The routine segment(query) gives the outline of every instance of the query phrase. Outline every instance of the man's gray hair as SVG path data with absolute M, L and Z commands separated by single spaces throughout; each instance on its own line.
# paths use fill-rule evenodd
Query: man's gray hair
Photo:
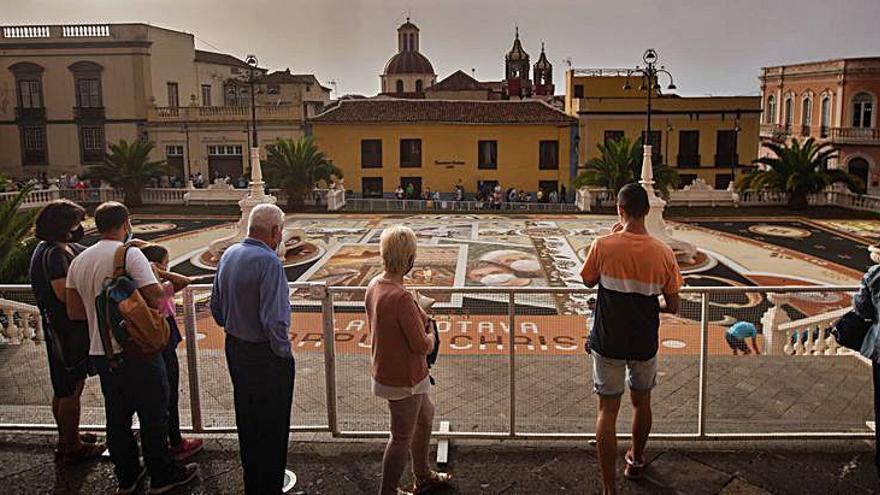
M 261 204 L 254 207 L 250 213 L 248 223 L 248 231 L 251 232 L 255 231 L 265 233 L 271 233 L 272 227 L 275 226 L 282 230 L 284 221 L 284 213 L 278 206 L 271 204 Z

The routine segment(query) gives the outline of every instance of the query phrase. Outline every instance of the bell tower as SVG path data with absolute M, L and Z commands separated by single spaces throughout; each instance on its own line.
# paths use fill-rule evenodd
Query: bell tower
M 504 99 L 518 98 L 522 98 L 530 96 L 532 92 L 532 85 L 529 76 L 530 65 L 529 56 L 523 48 L 520 40 L 517 25 L 515 33 L 515 39 L 512 47 L 505 57 L 505 80 L 503 85 Z
M 533 76 L 534 94 L 541 96 L 552 96 L 555 92 L 553 81 L 553 72 L 552 65 L 546 57 L 543 41 L 541 47 L 541 53 L 538 60 L 534 65 Z

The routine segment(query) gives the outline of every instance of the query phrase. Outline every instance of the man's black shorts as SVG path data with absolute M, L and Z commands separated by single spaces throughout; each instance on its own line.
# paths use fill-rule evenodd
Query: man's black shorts
M 54 397 L 59 398 L 64 398 L 72 396 L 75 391 L 77 382 L 86 378 L 87 374 L 87 364 L 85 361 L 72 370 L 68 371 L 59 357 L 55 355 L 50 333 L 52 331 L 47 324 L 44 329 L 46 339 L 44 343 L 46 347 L 48 360 L 50 378 L 53 389 Z
M 732 350 L 738 350 L 742 352 L 749 352 L 749 350 L 745 340 L 734 336 L 728 333 L 725 333 L 725 339 Z

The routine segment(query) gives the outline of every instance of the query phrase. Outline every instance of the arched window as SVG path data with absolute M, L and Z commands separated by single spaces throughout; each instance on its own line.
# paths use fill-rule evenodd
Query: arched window
M 853 174 L 861 179 L 867 188 L 870 168 L 869 163 L 864 158 L 856 157 L 849 160 L 847 168 L 850 174 Z M 863 189 L 863 192 L 867 189 Z
M 867 93 L 864 92 L 856 94 L 853 98 L 852 103 L 853 114 L 852 115 L 852 127 L 859 128 L 868 128 L 872 127 L 873 107 L 873 98 Z
M 775 96 L 771 94 L 767 99 L 765 119 L 765 123 L 770 124 L 776 122 L 776 101 Z
M 416 80 L 415 86 L 415 90 L 418 94 L 419 93 L 423 91 L 423 84 L 422 80 Z
M 69 70 L 73 73 L 75 90 L 75 96 L 76 106 L 80 108 L 98 108 L 103 107 L 102 88 L 101 74 L 103 70 L 102 66 L 96 63 L 87 61 L 81 61 L 70 65 Z
M 806 127 L 811 126 L 812 122 L 812 99 L 809 97 L 805 97 L 802 102 L 802 119 L 801 121 L 802 125 Z
M 784 116 L 783 123 L 787 126 L 791 127 L 793 120 L 793 100 L 790 96 L 785 99 L 784 106 Z
M 824 138 L 827 134 L 827 130 L 830 125 L 831 104 L 829 96 L 824 96 L 821 101 L 820 116 L 821 133 Z
M 397 80 L 396 83 L 396 92 L 399 93 L 403 93 L 404 91 L 404 85 L 402 80 Z

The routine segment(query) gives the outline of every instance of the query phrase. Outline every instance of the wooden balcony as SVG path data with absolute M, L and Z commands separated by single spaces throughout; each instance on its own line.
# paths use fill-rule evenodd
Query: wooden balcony
M 701 162 L 701 156 L 698 154 L 678 154 L 677 157 L 677 164 L 678 168 L 700 168 Z
M 832 143 L 839 144 L 864 145 L 880 145 L 880 129 L 876 128 L 829 128 L 828 138 Z
M 247 106 L 188 106 L 184 107 L 155 107 L 148 110 L 148 120 L 157 123 L 187 123 L 210 122 L 236 122 L 247 123 L 251 118 L 251 108 Z M 256 117 L 258 121 L 298 121 L 302 119 L 302 109 L 294 105 L 257 105 L 256 110 Z

